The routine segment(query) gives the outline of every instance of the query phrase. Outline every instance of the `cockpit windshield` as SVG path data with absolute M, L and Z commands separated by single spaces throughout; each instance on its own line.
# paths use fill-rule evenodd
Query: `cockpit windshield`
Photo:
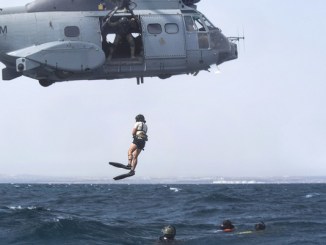
M 213 30 L 220 30 L 214 26 L 204 15 L 196 15 L 198 14 L 190 16 L 184 16 L 185 20 L 187 31 L 196 31 L 203 32 Z
M 203 14 L 202 18 L 207 28 L 210 30 L 216 29 L 216 28 Z
M 197 28 L 195 28 L 199 31 L 204 31 L 206 30 L 202 20 L 200 16 L 198 15 L 194 15 L 193 17 L 194 23 Z

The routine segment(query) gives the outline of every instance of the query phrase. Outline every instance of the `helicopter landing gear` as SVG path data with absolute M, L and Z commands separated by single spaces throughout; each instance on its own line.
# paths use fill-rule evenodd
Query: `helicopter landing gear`
M 144 77 L 137 77 L 137 85 L 143 84 L 144 82 Z
M 44 87 L 48 87 L 52 85 L 54 82 L 49 80 L 44 79 L 40 79 L 42 80 L 39 80 L 39 84 Z

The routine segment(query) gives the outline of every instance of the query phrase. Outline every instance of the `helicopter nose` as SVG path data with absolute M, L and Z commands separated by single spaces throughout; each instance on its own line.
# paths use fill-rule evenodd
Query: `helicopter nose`
M 238 53 L 237 44 L 230 42 L 231 51 L 230 52 L 231 55 L 229 56 L 233 57 L 230 59 L 237 59 L 238 57 Z
M 237 45 L 235 43 L 229 42 L 228 47 L 220 50 L 219 51 L 218 59 L 216 63 L 218 65 L 224 62 L 236 59 L 238 58 L 238 54 Z
M 238 58 L 238 54 L 237 45 L 229 40 L 226 36 L 223 35 L 221 31 L 217 30 L 215 30 L 210 32 L 211 44 L 212 49 L 213 49 L 218 52 L 218 56 L 216 64 L 218 65 L 226 61 L 232 60 Z

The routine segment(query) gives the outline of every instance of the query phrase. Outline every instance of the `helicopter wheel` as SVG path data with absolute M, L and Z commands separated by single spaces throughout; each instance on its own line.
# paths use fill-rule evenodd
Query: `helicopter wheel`
M 39 84 L 44 87 L 48 87 L 54 83 L 55 82 L 48 80 L 44 79 L 40 79 L 42 80 L 39 80 Z

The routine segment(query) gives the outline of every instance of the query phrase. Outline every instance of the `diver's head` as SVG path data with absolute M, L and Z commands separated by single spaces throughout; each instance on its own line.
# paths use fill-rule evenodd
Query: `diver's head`
M 260 222 L 256 224 L 255 225 L 255 229 L 256 231 L 265 230 L 266 226 L 264 223 L 265 222 L 260 221 L 262 222 Z
M 168 239 L 173 240 L 175 238 L 176 234 L 176 228 L 174 226 L 170 225 L 167 226 L 162 229 L 163 236 Z
M 145 117 L 141 114 L 140 114 L 138 115 L 137 115 L 135 119 L 137 123 L 138 122 L 141 122 L 146 123 Z
M 233 231 L 234 227 L 235 228 L 231 221 L 229 220 L 224 220 L 221 226 L 220 227 L 221 230 L 226 231 Z

